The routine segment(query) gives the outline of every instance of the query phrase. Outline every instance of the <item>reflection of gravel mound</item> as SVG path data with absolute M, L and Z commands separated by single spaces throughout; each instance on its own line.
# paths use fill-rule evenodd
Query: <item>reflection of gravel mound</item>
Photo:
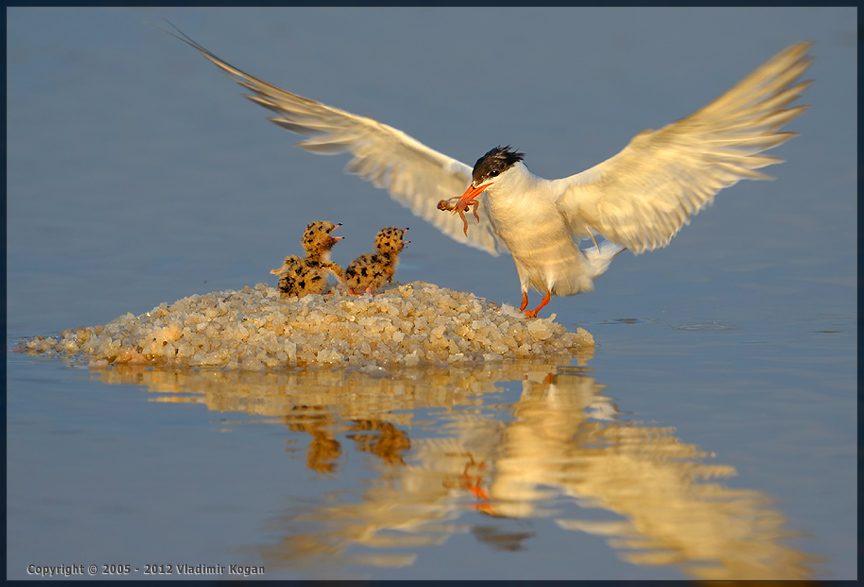
M 422 282 L 392 286 L 378 296 L 356 296 L 338 292 L 331 296 L 309 295 L 302 298 L 281 299 L 277 290 L 264 284 L 238 291 L 226 291 L 188 297 L 170 304 L 164 303 L 139 317 L 128 313 L 103 326 L 87 327 L 61 332 L 59 338 L 37 338 L 20 343 L 23 351 L 72 357 L 98 365 L 110 363 L 141 363 L 179 367 L 223 367 L 227 369 L 263 370 L 320 363 L 354 367 L 394 364 L 411 365 L 493 360 L 515 357 L 536 357 L 593 347 L 593 337 L 580 327 L 574 334 L 550 319 L 526 319 L 510 305 L 502 307 L 468 293 L 457 292 Z

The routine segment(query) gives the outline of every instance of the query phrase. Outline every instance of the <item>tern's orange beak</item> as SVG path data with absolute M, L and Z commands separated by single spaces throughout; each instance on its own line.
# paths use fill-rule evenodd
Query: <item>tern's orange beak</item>
M 493 183 L 488 183 L 476 188 L 472 183 L 462 196 L 454 209 L 454 213 L 461 212 L 468 206 L 470 201 L 490 187 Z

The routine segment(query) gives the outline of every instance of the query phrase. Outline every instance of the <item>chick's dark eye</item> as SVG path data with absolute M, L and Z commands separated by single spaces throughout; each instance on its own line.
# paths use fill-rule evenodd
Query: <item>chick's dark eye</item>
M 489 173 L 490 178 L 491 177 L 495 177 L 499 175 L 499 171 L 495 170 L 494 170 Z

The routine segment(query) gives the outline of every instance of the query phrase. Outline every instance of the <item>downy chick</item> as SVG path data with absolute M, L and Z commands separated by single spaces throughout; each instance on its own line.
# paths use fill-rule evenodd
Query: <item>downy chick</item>
M 350 293 L 359 295 L 363 293 L 371 293 L 387 283 L 392 281 L 398 261 L 398 255 L 410 241 L 402 241 L 403 237 L 408 228 L 403 229 L 392 227 L 381 229 L 375 240 L 376 252 L 362 255 L 349 264 L 344 273 L 344 282 L 348 287 Z
M 306 253 L 306 257 L 302 258 L 292 255 L 286 257 L 281 268 L 272 270 L 271 274 L 280 274 L 278 286 L 281 297 L 286 298 L 295 296 L 300 297 L 312 293 L 320 294 L 327 291 L 327 273 L 334 275 L 337 279 L 342 279 L 342 269 L 330 260 L 330 252 L 335 243 L 345 237 L 332 237 L 332 233 L 340 224 L 334 224 L 324 221 L 317 221 L 309 224 L 304 233 L 301 243 Z

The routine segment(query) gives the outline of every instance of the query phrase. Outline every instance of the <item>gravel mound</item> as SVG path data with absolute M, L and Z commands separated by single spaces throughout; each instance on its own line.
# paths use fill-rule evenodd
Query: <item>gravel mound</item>
M 37 337 L 19 342 L 19 351 L 87 362 L 94 367 L 128 363 L 180 368 L 193 367 L 233 370 L 274 370 L 322 364 L 356 368 L 376 368 L 389 365 L 414 366 L 507 360 L 513 358 L 537 358 L 593 348 L 593 336 L 580 327 L 574 334 L 550 318 L 526 319 L 518 310 L 506 304 L 501 306 L 469 293 L 454 291 L 424 282 L 393 284 L 377 295 L 358 296 L 338 291 L 328 295 L 313 294 L 298 298 L 281 299 L 278 290 L 263 283 L 237 291 L 230 290 L 186 297 L 170 304 L 165 303 L 139 316 L 128 313 L 105 325 L 62 331 L 58 337 Z

